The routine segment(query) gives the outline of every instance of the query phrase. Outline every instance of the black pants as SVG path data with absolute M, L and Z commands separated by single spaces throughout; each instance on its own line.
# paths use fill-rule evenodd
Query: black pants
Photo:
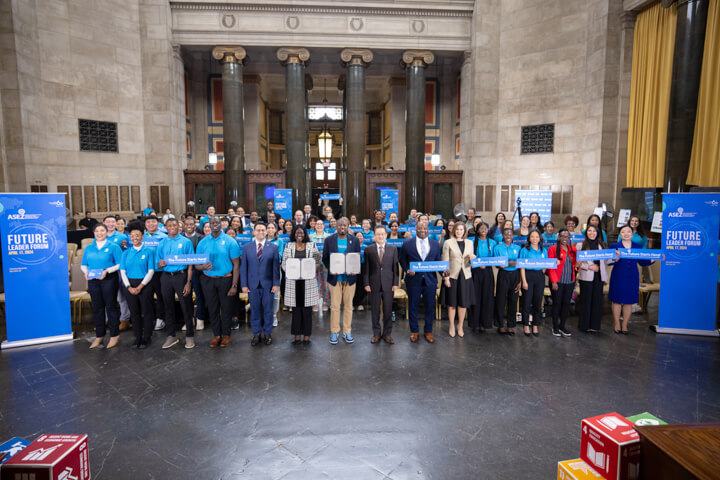
M 148 341 L 151 337 L 154 327 L 154 323 L 155 319 L 153 310 L 152 297 L 153 292 L 149 285 L 144 287 L 138 295 L 132 295 L 123 284 L 122 288 L 128 305 L 134 335 L 137 343 L 141 341 Z M 130 283 L 131 287 L 137 287 L 142 281 L 142 279 L 128 279 Z
M 296 306 L 292 308 L 291 334 L 296 335 L 311 336 L 312 332 L 312 306 L 305 306 L 305 280 L 296 280 L 295 284 Z
M 177 326 L 175 311 L 175 295 L 177 295 L 181 308 L 186 329 L 186 337 L 194 337 L 194 331 L 192 318 L 193 314 L 192 298 L 191 295 L 183 296 L 183 290 L 187 281 L 187 271 L 182 271 L 173 273 L 165 272 L 161 273 L 161 286 L 163 303 L 164 303 L 167 321 L 166 322 L 169 336 L 176 336 Z
M 235 297 L 226 296 L 232 285 L 232 276 L 222 277 L 212 277 L 202 274 L 201 283 L 207 304 L 212 329 L 214 336 L 230 336 L 234 302 Z
M 195 293 L 196 301 L 196 310 L 195 315 L 197 319 L 205 321 L 208 315 L 204 297 L 204 294 L 200 285 L 200 278 L 202 275 L 201 271 L 196 270 L 193 272 L 192 283 L 192 288 Z
M 504 318 L 506 305 L 507 303 L 507 328 L 514 328 L 516 324 L 517 303 L 519 292 L 514 291 L 520 280 L 519 270 L 509 271 L 502 269 L 498 271 L 495 301 L 495 317 L 496 325 L 501 328 L 505 325 Z
M 492 328 L 493 321 L 495 284 L 493 272 L 490 266 L 485 268 L 476 268 L 472 269 L 472 279 L 474 288 L 475 302 L 469 309 L 469 326 L 473 329 L 481 328 L 488 329 Z
M 390 336 L 392 332 L 392 302 L 394 297 L 394 293 L 391 289 L 389 292 L 377 292 L 373 291 L 369 294 L 371 310 L 373 335 L 386 335 Z M 382 302 L 382 315 L 383 323 L 382 330 L 380 324 L 381 304 Z M 359 284 L 357 288 L 361 288 Z
M 599 272 L 594 272 L 594 277 L 592 281 L 580 281 L 579 315 L 578 324 L 579 330 L 586 331 L 589 329 L 596 330 L 600 330 L 603 307 L 603 283 Z
M 525 276 L 528 286 L 527 290 L 523 290 L 523 302 L 522 317 L 523 325 L 530 326 L 529 316 L 532 315 L 533 319 L 532 326 L 539 326 L 541 323 L 541 309 L 545 285 L 545 277 L 542 270 L 533 270 L 525 269 Z
M 105 319 L 107 315 L 109 329 L 111 337 L 119 336 L 119 311 L 117 302 L 118 282 L 118 272 L 108 273 L 104 279 L 93 279 L 88 281 L 88 293 L 90 294 L 93 307 L 93 319 L 97 338 L 101 338 L 105 336 L 106 332 Z
M 163 320 L 166 318 L 165 313 L 164 303 L 162 297 L 161 281 L 162 273 L 156 271 L 150 283 L 145 288 L 150 287 L 156 298 L 153 302 L 155 314 L 155 318 Z
M 557 283 L 558 291 L 552 290 L 553 306 L 552 305 L 553 326 L 553 330 L 557 330 L 560 329 L 565 330 L 566 321 L 569 313 L 570 301 L 574 288 L 574 283 Z

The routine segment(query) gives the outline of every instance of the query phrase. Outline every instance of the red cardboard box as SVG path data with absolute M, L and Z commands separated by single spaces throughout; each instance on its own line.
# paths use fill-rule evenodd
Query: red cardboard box
M 633 428 L 633 422 L 614 412 L 582 420 L 581 447 L 581 458 L 598 473 L 608 480 L 633 480 L 638 478 L 640 451 L 639 435 Z
M 87 435 L 65 435 L 43 434 L 19 453 L 8 460 L 0 469 L 0 480 L 32 479 L 37 480 L 90 480 L 90 474 Z

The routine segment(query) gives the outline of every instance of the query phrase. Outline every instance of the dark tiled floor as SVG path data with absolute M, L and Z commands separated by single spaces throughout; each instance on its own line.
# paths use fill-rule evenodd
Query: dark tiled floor
M 197 349 L 161 351 L 162 334 L 146 352 L 129 351 L 130 336 L 122 334 L 120 348 L 108 351 L 89 351 L 86 331 L 73 343 L 1 352 L 0 359 L 0 442 L 14 435 L 32 439 L 41 433 L 89 433 L 91 468 L 94 479 L 228 479 L 403 478 L 556 479 L 556 461 L 579 456 L 580 419 L 614 410 L 626 415 L 649 411 L 670 422 L 720 422 L 720 344 L 717 339 L 655 335 L 646 326 L 651 315 L 633 315 L 630 336 L 615 336 L 606 316 L 603 334 L 555 338 L 545 328 L 539 338 L 472 334 L 452 339 L 445 332 L 446 322 L 436 324 L 437 343 L 409 344 L 407 323 L 401 319 L 395 326 L 396 345 L 371 345 L 369 312 L 357 312 L 354 323 L 355 345 L 327 343 L 328 315 L 316 319 L 314 343 L 306 347 L 290 346 L 289 316 L 282 315 L 273 346 L 250 348 L 248 331 L 240 330 L 230 348 L 209 350 L 210 330 L 199 332 Z

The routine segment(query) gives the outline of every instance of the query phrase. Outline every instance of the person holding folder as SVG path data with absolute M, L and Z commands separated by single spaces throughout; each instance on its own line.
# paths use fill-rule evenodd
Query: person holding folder
M 499 334 L 507 334 L 514 337 L 514 328 L 517 322 L 516 315 L 519 292 L 521 287 L 521 281 L 517 265 L 517 259 L 519 255 L 521 247 L 513 243 L 514 233 L 511 227 L 509 226 L 502 231 L 502 236 L 503 242 L 496 245 L 493 250 L 493 256 L 499 257 L 504 256 L 508 257 L 508 266 L 504 267 L 498 267 L 497 283 L 495 301 L 495 316 Z M 507 303 L 507 329 L 505 326 L 505 309 Z
M 389 344 L 395 344 L 392 335 L 392 304 L 395 291 L 399 282 L 398 264 L 399 260 L 397 248 L 387 244 L 387 232 L 383 224 L 376 224 L 374 234 L 374 243 L 365 248 L 365 267 L 363 273 L 363 283 L 365 291 L 369 293 L 371 308 L 373 336 L 371 340 L 371 344 L 376 344 L 382 339 Z M 383 326 L 381 331 L 380 318 L 381 302 L 382 310 Z
M 421 296 L 424 302 L 425 314 L 424 339 L 429 343 L 434 343 L 433 326 L 436 317 L 435 308 L 435 297 L 438 279 L 436 272 L 415 272 L 409 269 L 410 262 L 441 261 L 441 249 L 439 243 L 428 238 L 428 226 L 426 222 L 418 222 L 416 226 L 416 238 L 409 239 L 404 241 L 399 254 L 399 261 L 402 268 L 406 273 L 405 280 L 408 292 L 410 335 L 410 341 L 414 343 L 418 341 L 419 332 L 418 317 L 418 310 Z
M 348 235 L 349 221 L 345 216 L 338 220 L 336 233 L 325 239 L 322 257 L 322 262 L 328 271 L 327 282 L 329 286 L 331 302 L 331 315 L 330 328 L 331 332 L 330 343 L 334 345 L 338 343 L 340 332 L 340 309 L 343 304 L 343 338 L 346 343 L 353 343 L 352 330 L 353 301 L 358 274 L 333 274 L 331 270 L 331 254 L 336 253 L 346 254 L 351 253 L 360 254 L 361 245 L 358 239 L 352 235 Z
M 251 326 L 253 334 L 251 345 L 256 347 L 261 341 L 270 346 L 272 342 L 271 336 L 273 325 L 273 297 L 280 289 L 280 264 L 278 247 L 266 240 L 267 230 L 263 223 L 256 223 L 254 230 L 254 240 L 244 246 L 242 252 L 240 280 L 242 291 L 249 294 L 249 301 L 251 305 Z
M 457 335 L 464 338 L 464 322 L 468 307 L 475 304 L 473 288 L 471 262 L 476 256 L 473 249 L 473 243 L 466 238 L 467 232 L 466 222 L 456 222 L 450 233 L 450 239 L 443 243 L 441 259 L 449 262 L 449 271 L 444 275 L 444 302 L 448 310 L 449 326 L 449 336 L 456 337 L 455 320 L 457 312 L 458 324 Z
M 286 306 L 292 308 L 291 334 L 294 335 L 293 345 L 303 344 L 308 346 L 312 332 L 312 308 L 319 303 L 317 281 L 314 275 L 310 278 L 300 279 L 293 279 L 287 278 L 287 264 L 289 259 L 313 259 L 316 265 L 320 260 L 320 255 L 315 243 L 311 241 L 309 236 L 301 222 L 294 226 L 290 237 L 292 241 L 287 243 L 282 258 L 282 268 L 286 273 L 284 300 Z
M 580 287 L 578 329 L 583 332 L 592 333 L 599 332 L 601 324 L 603 305 L 603 286 L 608 278 L 606 266 L 608 260 L 580 261 L 577 276 Z M 596 250 L 605 249 L 606 245 L 600 236 L 600 229 L 590 224 L 585 231 L 585 240 L 578 246 L 578 250 Z
M 131 348 L 136 349 L 146 349 L 150 343 L 154 325 L 153 307 L 152 300 L 153 290 L 148 287 L 154 274 L 155 259 L 153 250 L 143 244 L 143 228 L 141 222 L 131 222 L 129 229 L 131 244 L 129 248 L 124 251 L 120 263 L 120 270 L 124 294 L 129 307 L 135 341 Z
M 473 331 L 482 332 L 492 328 L 493 321 L 494 303 L 495 281 L 492 267 L 478 267 L 472 269 L 472 276 L 475 300 L 475 304 L 470 308 L 469 317 L 469 324 Z M 473 250 L 478 258 L 485 258 L 492 257 L 494 248 L 497 243 L 491 237 L 489 233 L 489 228 L 487 223 L 482 222 L 475 228 L 475 235 L 473 243 Z

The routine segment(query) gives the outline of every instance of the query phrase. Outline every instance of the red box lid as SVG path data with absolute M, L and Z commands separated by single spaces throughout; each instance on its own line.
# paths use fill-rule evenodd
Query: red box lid
M 582 422 L 589 425 L 612 440 L 617 444 L 622 445 L 639 441 L 639 436 L 633 428 L 633 422 L 624 417 L 616 412 L 612 412 L 606 414 L 584 419 Z M 583 425 L 583 433 L 585 433 L 585 425 Z
M 30 444 L 22 451 L 8 460 L 4 466 L 16 465 L 50 466 L 54 465 L 85 440 L 87 439 L 87 435 L 71 435 L 49 434 L 43 434 Z

